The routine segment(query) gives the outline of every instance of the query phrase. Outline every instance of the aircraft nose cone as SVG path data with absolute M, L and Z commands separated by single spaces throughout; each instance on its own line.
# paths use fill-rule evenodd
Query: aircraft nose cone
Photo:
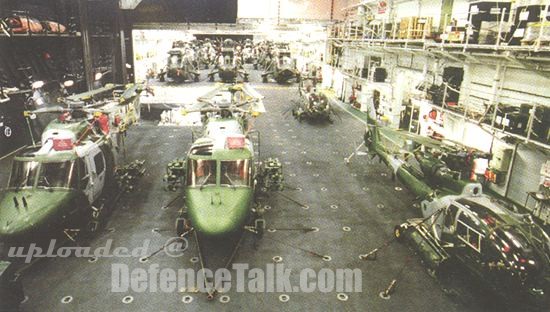
M 241 230 L 249 213 L 251 196 L 251 189 L 236 190 L 228 189 L 219 194 L 207 194 L 206 191 L 194 193 L 190 196 L 187 196 L 188 201 L 187 205 L 190 219 L 195 229 L 205 235 L 210 236 L 221 236 Z

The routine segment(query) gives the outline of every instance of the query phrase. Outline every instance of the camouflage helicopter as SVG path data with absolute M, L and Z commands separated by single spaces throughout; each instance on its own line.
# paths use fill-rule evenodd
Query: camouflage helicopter
M 255 47 L 254 46 L 255 61 L 253 64 L 254 69 L 257 70 L 261 67 L 263 69 L 264 69 L 270 64 L 273 57 L 273 48 L 272 43 L 264 41 L 257 43 Z
M 248 79 L 249 74 L 243 67 L 244 64 L 241 51 L 237 49 L 238 45 L 231 39 L 226 39 L 221 46 L 215 61 L 213 70 L 208 75 L 211 82 L 215 81 L 215 75 L 218 75 L 222 82 L 227 83 L 232 83 L 237 82 L 237 78 L 241 77 L 243 82 L 248 82 L 249 78 Z
M 301 80 L 298 89 L 299 89 L 300 99 L 298 102 L 294 102 L 294 105 L 291 111 L 293 116 L 300 122 L 305 119 L 311 121 L 326 121 L 333 123 L 331 116 L 332 115 L 338 116 L 336 111 L 332 107 L 326 94 L 324 92 L 316 90 L 315 80 L 309 78 Z M 310 81 L 313 83 L 306 83 Z
M 300 74 L 296 67 L 296 60 L 290 59 L 290 51 L 280 51 L 277 56 L 272 58 L 268 63 L 262 75 L 262 82 L 266 83 L 269 81 L 269 77 L 272 77 L 277 83 L 282 84 L 287 83 L 294 78 L 298 83 L 300 80 Z
M 397 241 L 406 241 L 419 255 L 429 271 L 441 281 L 453 280 L 452 276 L 467 276 L 509 303 L 548 308 L 550 302 L 550 239 L 543 229 L 533 221 L 530 215 L 518 213 L 517 208 L 505 201 L 483 193 L 481 183 L 470 181 L 468 172 L 471 164 L 472 159 L 489 157 L 489 155 L 476 151 L 465 153 L 456 143 L 439 141 L 400 131 L 378 126 L 374 119 L 369 118 L 364 140 L 370 154 L 376 155 L 392 169 L 393 175 L 415 194 L 420 202 L 421 218 L 412 219 L 394 228 L 394 235 Z M 377 253 L 378 248 L 360 257 L 367 260 Z M 380 295 L 388 295 L 391 286 Z M 410 146 L 412 141 L 416 146 Z
M 254 52 L 255 47 L 251 39 L 246 39 L 244 43 L 242 53 L 244 62 L 248 64 L 256 64 L 257 60 L 256 61 L 256 56 Z
M 179 83 L 192 80 L 198 82 L 200 78 L 200 73 L 197 67 L 194 50 L 187 44 L 181 41 L 175 41 L 172 48 L 168 53 L 167 65 L 158 75 L 160 81 L 162 82 L 166 81 L 166 77 L 171 79 L 175 82 Z
M 216 55 L 216 51 L 213 46 L 211 41 L 209 39 L 205 39 L 198 47 L 197 52 L 197 62 L 199 66 L 203 65 L 204 69 L 208 69 L 210 65 L 211 64 L 212 64 L 214 60 Z
M 197 109 L 186 110 L 186 112 L 200 112 L 205 114 L 204 135 L 194 141 L 185 160 L 178 160 L 170 164 L 165 180 L 169 183 L 171 190 L 184 185 L 185 203 L 186 209 L 177 220 L 176 226 L 178 235 L 182 235 L 191 227 L 198 233 L 205 237 L 221 238 L 239 232 L 246 228 L 258 234 L 262 234 L 265 224 L 261 217 L 262 211 L 256 204 L 257 197 L 267 190 L 279 190 L 282 186 L 282 166 L 275 160 L 268 160 L 259 167 L 255 164 L 256 157 L 252 140 L 254 131 L 250 129 L 249 118 L 258 116 L 265 111 L 260 95 L 248 85 L 221 85 L 200 99 L 204 106 Z M 254 222 L 252 226 L 247 225 L 251 218 Z
M 60 235 L 72 240 L 83 229 L 93 231 L 97 228 L 98 222 L 103 215 L 103 200 L 115 183 L 116 150 L 118 137 L 123 136 L 126 128 L 138 118 L 139 98 L 142 87 L 138 85 L 119 86 L 109 85 L 103 88 L 65 98 L 66 107 L 49 107 L 24 113 L 28 119 L 33 119 L 36 115 L 44 113 L 61 113 L 59 117 L 50 122 L 44 130 L 39 144 L 34 144 L 20 151 L 14 158 L 7 188 L 0 193 L 0 241 L 13 244 L 37 240 L 41 241 Z M 113 93 L 117 96 L 111 98 Z

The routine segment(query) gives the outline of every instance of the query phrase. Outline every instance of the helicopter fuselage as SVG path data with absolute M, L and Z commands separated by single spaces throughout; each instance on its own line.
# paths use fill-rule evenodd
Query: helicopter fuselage
M 244 130 L 241 123 L 234 117 L 224 118 L 211 116 L 205 129 L 205 137 L 196 140 L 190 150 L 186 161 L 185 202 L 189 218 L 195 230 L 207 236 L 222 236 L 240 231 L 248 220 L 254 203 L 254 154 L 252 142 L 244 135 Z
M 76 145 L 79 136 L 86 132 L 89 124 L 85 120 L 65 123 L 55 120 L 46 129 L 43 135 L 42 145 L 28 147 L 15 156 L 9 181 L 7 188 L 0 193 L 0 240 L 18 242 L 33 241 L 49 238 L 66 230 L 79 228 L 84 220 L 89 220 L 92 214 L 91 205 L 102 197 L 106 188 L 110 186 L 114 172 L 114 157 L 110 140 L 105 136 L 89 137 Z

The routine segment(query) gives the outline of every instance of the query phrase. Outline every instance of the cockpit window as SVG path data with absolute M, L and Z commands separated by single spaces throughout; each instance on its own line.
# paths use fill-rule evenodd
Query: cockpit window
M 13 165 L 9 185 L 9 187 L 15 188 L 34 187 L 35 183 L 37 187 L 61 187 L 65 188 L 72 187 L 71 183 L 76 179 L 78 174 L 74 167 L 74 162 L 70 161 L 60 162 L 47 162 L 43 163 L 35 161 L 15 161 Z
M 289 57 L 285 56 L 281 58 L 281 60 L 280 64 L 283 66 L 289 66 L 289 67 L 293 65 L 293 62 Z
M 179 65 L 179 64 L 181 61 L 181 55 L 174 54 L 169 57 L 169 63 L 173 65 Z
M 245 186 L 249 185 L 250 181 L 250 171 L 249 160 L 245 159 L 246 160 L 241 160 L 221 161 L 221 185 L 241 186 Z
M 69 187 L 73 178 L 76 178 L 76 172 L 74 169 L 74 163 L 69 161 L 64 162 L 42 163 L 40 171 L 38 178 L 37 187 Z
M 39 166 L 39 162 L 33 161 L 14 161 L 13 163 L 12 170 L 9 182 L 8 187 L 14 188 L 33 187 L 38 172 Z
M 197 160 L 191 159 L 188 164 L 187 179 L 187 186 L 193 186 L 216 185 L 216 161 L 212 160 Z
M 456 227 L 457 237 L 461 240 L 468 246 L 478 252 L 482 251 L 481 250 L 481 244 L 485 235 L 478 231 L 479 226 L 476 223 L 474 217 L 466 213 L 462 212 L 457 219 L 457 223 Z

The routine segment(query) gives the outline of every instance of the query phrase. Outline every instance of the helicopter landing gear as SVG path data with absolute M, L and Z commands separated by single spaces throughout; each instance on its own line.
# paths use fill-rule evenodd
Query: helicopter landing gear
M 199 82 L 199 75 L 198 74 L 194 76 L 194 82 Z
M 210 75 L 209 78 L 209 80 L 210 82 L 214 82 L 214 75 Z
M 262 219 L 256 219 L 254 223 L 254 225 L 256 232 L 257 236 L 261 238 L 263 236 L 265 229 L 265 219 L 261 218 Z
M 180 237 L 181 237 L 187 233 L 188 233 L 191 228 L 189 223 L 188 219 L 182 216 L 178 218 L 177 217 L 175 227 L 176 225 L 176 234 Z
M 91 212 L 91 217 L 86 227 L 86 231 L 89 233 L 93 233 L 97 231 L 98 230 L 105 205 L 105 201 L 104 199 L 100 199 L 100 201 L 95 203 L 100 207 L 92 206 L 94 205 L 90 206 Z M 69 236 L 69 239 L 74 240 L 70 238 Z
M 244 82 L 249 82 L 249 80 L 248 75 L 245 75 L 243 79 Z
M 408 225 L 404 224 L 400 224 L 402 225 L 396 225 L 394 228 L 394 236 L 396 240 L 400 242 L 403 241 L 403 236 L 408 229 Z
M 262 76 L 262 81 L 263 83 L 267 83 L 268 81 L 268 80 L 267 76 Z

